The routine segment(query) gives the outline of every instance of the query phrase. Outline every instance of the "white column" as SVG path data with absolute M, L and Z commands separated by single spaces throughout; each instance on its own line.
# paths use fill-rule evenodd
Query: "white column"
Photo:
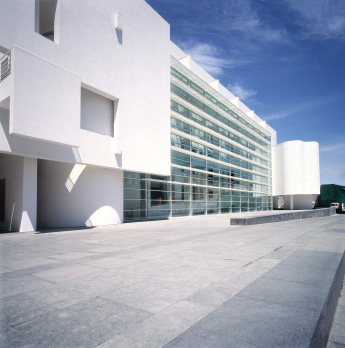
M 23 182 L 22 203 L 21 220 L 20 225 L 19 232 L 27 232 L 36 230 L 37 214 L 37 159 L 33 158 L 24 157 L 23 166 Z

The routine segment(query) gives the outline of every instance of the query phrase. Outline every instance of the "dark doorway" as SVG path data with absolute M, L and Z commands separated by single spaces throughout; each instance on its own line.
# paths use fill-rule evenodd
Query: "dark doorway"
M 0 179 L 0 221 L 4 221 L 5 219 L 5 179 Z

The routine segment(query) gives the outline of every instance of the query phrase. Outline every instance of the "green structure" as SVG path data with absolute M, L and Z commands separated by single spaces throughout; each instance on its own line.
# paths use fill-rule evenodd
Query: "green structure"
M 328 184 L 326 185 L 321 185 L 320 194 L 320 203 L 321 207 L 330 207 L 332 202 L 333 203 L 337 203 L 341 202 L 345 204 L 345 186 L 341 186 L 333 184 Z

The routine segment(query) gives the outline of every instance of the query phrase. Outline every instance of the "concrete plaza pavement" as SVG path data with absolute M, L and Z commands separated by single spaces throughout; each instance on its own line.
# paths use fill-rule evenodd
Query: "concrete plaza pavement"
M 345 215 L 252 226 L 229 226 L 230 214 L 190 218 L 183 218 L 164 221 L 144 222 L 77 230 L 55 230 L 27 233 L 9 233 L 0 235 L 0 258 L 1 262 L 0 307 L 1 347 L 50 347 L 146 348 L 171 347 L 220 347 L 281 347 L 298 348 L 309 347 L 324 304 L 345 250 Z

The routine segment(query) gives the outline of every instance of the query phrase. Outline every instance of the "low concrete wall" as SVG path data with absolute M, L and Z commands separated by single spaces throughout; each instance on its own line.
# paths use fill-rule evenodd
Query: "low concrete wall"
M 272 215 L 267 215 L 254 217 L 238 218 L 230 218 L 230 225 L 251 225 L 278 222 L 293 220 L 313 218 L 329 216 L 336 214 L 336 209 L 333 207 L 329 208 L 325 208 L 306 211 L 295 212 L 287 213 L 279 213 Z

